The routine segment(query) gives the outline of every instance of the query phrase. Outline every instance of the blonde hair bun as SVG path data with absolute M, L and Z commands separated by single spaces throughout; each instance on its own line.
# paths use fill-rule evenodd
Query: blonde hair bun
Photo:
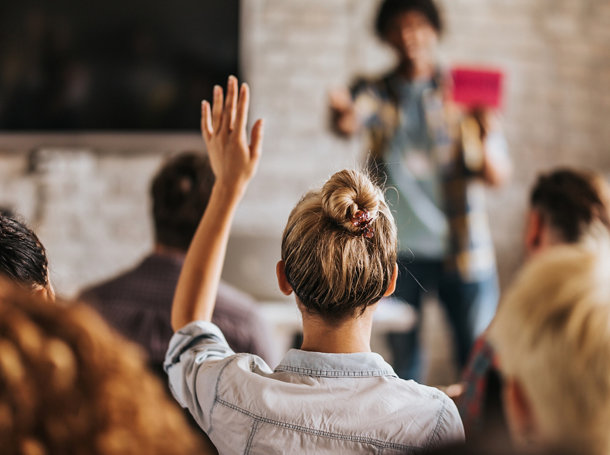
M 344 170 L 333 175 L 321 189 L 307 193 L 299 202 L 290 214 L 282 239 L 282 259 L 284 263 L 286 277 L 301 304 L 310 312 L 320 315 L 328 321 L 335 321 L 358 314 L 383 297 L 390 284 L 395 268 L 397 239 L 395 222 L 381 192 L 364 173 L 353 170 Z
M 379 188 L 375 186 L 367 176 L 359 172 L 352 170 L 344 170 L 334 174 L 325 184 L 321 190 L 321 197 L 322 213 L 350 232 L 356 233 L 361 229 L 352 223 L 352 219 L 358 210 L 366 210 L 374 221 L 378 217 L 380 201 L 384 199 Z

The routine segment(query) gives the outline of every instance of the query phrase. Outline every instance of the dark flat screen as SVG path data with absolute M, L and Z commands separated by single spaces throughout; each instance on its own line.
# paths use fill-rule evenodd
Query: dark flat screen
M 37 1 L 24 0 L 0 2 L 0 130 L 12 132 L 27 131 L 95 131 L 116 130 L 127 131 L 196 130 L 199 125 L 200 100 L 210 97 L 214 83 L 223 84 L 227 76 L 238 72 L 238 0 L 105 0 L 99 1 L 77 0 L 59 0 Z

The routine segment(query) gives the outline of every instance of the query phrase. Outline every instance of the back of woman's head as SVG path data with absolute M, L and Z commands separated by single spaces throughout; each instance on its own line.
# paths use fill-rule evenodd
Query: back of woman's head
M 539 177 L 531 193 L 531 207 L 540 212 L 554 230 L 561 236 L 561 240 L 567 243 L 579 242 L 594 230 L 601 226 L 606 230 L 610 228 L 610 205 L 608 185 L 600 175 L 591 172 L 568 169 L 559 169 Z
M 0 212 L 0 274 L 22 285 L 29 287 L 40 286 L 45 288 L 48 284 L 48 263 L 45 249 L 34 232 L 16 218 L 5 212 Z
M 299 300 L 309 312 L 319 315 L 329 321 L 338 321 L 350 316 L 357 315 L 382 297 L 390 285 L 396 261 L 396 229 L 394 221 L 380 189 L 364 174 L 353 170 L 344 170 L 333 175 L 320 190 L 311 192 L 305 195 L 290 214 L 283 236 L 282 245 L 282 255 L 287 279 Z
M 200 447 L 197 439 L 191 434 L 180 410 L 170 402 L 160 383 L 147 372 L 138 349 L 112 332 L 95 312 L 82 304 L 71 306 L 51 304 L 0 279 L 0 446 L 3 454 L 77 454 L 110 455 L 194 453 Z
M 583 245 L 561 245 L 548 250 L 529 261 L 505 295 L 490 330 L 490 338 L 499 356 L 500 368 L 504 377 L 518 380 L 526 394 L 531 411 L 536 419 L 536 428 L 547 442 L 576 444 L 586 454 L 610 454 L 610 434 L 608 430 L 610 423 L 610 240 L 601 237 L 595 252 Z

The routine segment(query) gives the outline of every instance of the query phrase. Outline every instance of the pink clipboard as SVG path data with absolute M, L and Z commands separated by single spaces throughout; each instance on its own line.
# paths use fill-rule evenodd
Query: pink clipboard
M 504 75 L 503 71 L 496 69 L 460 66 L 452 68 L 451 73 L 453 81 L 452 99 L 456 103 L 468 108 L 482 107 L 486 108 L 501 109 L 503 102 L 503 85 Z

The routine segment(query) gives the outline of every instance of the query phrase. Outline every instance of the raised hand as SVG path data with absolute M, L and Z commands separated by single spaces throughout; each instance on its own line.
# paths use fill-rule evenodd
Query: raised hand
M 250 142 L 249 144 L 246 131 L 249 103 L 249 89 L 247 84 L 242 84 L 238 95 L 238 80 L 233 76 L 229 76 L 226 98 L 223 103 L 223 89 L 219 86 L 215 86 L 213 104 L 212 108 L 208 101 L 203 101 L 201 124 L 202 135 L 208 151 L 212 168 L 216 178 L 216 184 L 225 191 L 238 192 L 234 194 L 242 195 L 248 183 L 254 174 L 261 154 L 263 135 L 263 123 L 261 119 L 257 120 L 252 129 Z
M 238 82 L 236 77 L 229 77 L 226 99 L 223 103 L 223 90 L 215 86 L 213 107 L 206 100 L 202 104 L 202 116 L 201 121 L 202 135 L 207 147 L 212 168 L 216 179 L 207 207 L 188 250 L 175 292 L 172 310 L 172 326 L 176 331 L 193 320 L 210 321 L 213 313 L 215 302 L 232 221 L 239 201 L 255 171 L 260 157 L 263 135 L 263 120 L 258 120 L 253 127 L 250 144 L 246 133 L 249 99 L 249 90 L 247 85 L 243 84 L 238 96 Z

